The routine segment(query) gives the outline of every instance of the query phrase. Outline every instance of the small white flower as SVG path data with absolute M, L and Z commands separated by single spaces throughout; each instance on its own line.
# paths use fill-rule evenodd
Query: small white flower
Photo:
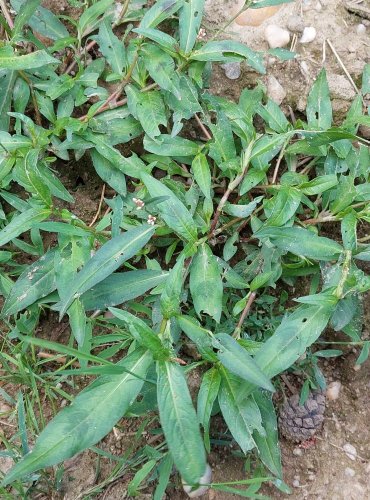
M 200 28 L 199 32 L 198 33 L 197 39 L 200 40 L 204 40 L 206 38 L 207 34 L 206 30 L 204 28 Z
M 148 216 L 147 223 L 150 225 L 154 225 L 156 221 L 156 217 L 149 214 Z
M 133 197 L 133 202 L 135 203 L 137 210 L 140 210 L 145 206 L 145 202 L 140 199 L 134 198 Z

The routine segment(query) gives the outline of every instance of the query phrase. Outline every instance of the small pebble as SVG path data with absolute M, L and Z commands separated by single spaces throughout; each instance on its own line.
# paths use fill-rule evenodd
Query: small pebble
M 354 365 L 353 369 L 355 370 L 353 371 L 360 371 L 361 367 L 361 365 Z
M 316 479 L 316 475 L 315 474 L 311 474 L 308 476 L 308 480 L 313 481 Z
M 306 27 L 304 28 L 302 36 L 300 40 L 300 43 L 304 44 L 312 42 L 316 37 L 316 30 L 314 27 L 310 26 L 311 27 Z
M 353 477 L 355 476 L 355 472 L 352 468 L 346 467 L 345 470 L 345 475 L 349 477 Z
M 288 18 L 287 24 L 287 28 L 291 31 L 295 32 L 302 33 L 304 29 L 304 23 L 301 17 L 297 15 L 293 15 Z
M 231 80 L 235 80 L 239 78 L 241 74 L 241 66 L 240 62 L 229 62 L 231 63 L 226 63 L 221 66 L 224 70 L 225 74 L 226 77 Z
M 343 447 L 343 449 L 348 457 L 350 459 L 354 461 L 356 459 L 357 453 L 356 448 L 352 445 L 350 443 L 346 443 Z
M 268 25 L 265 30 L 265 38 L 271 48 L 281 48 L 285 46 L 289 43 L 290 39 L 290 32 L 276 25 Z
M 326 393 L 327 398 L 332 401 L 337 400 L 339 397 L 340 392 L 341 388 L 341 382 L 337 381 L 333 381 L 328 385 Z
M 322 4 L 319 2 L 317 2 L 315 6 L 315 10 L 318 12 L 320 12 L 322 9 Z
M 199 497 L 203 495 L 208 491 L 209 487 L 207 486 L 201 486 L 197 489 L 192 491 L 192 487 L 183 482 L 183 488 L 185 492 L 190 498 L 194 498 Z M 206 469 L 206 470 L 203 476 L 199 479 L 199 485 L 211 483 L 212 474 L 212 470 L 208 463 Z
M 361 35 L 365 33 L 366 33 L 366 26 L 364 24 L 360 23 L 357 27 L 356 30 L 357 34 Z
M 298 448 L 294 448 L 293 453 L 293 455 L 298 456 L 302 456 L 302 453 L 303 455 L 302 449 Z
M 268 78 L 267 83 L 267 94 L 269 98 L 279 105 L 280 105 L 286 96 L 286 92 L 285 90 L 276 78 L 272 75 L 271 74 Z
M 295 479 L 292 483 L 292 486 L 296 488 L 300 487 L 300 483 L 299 480 Z

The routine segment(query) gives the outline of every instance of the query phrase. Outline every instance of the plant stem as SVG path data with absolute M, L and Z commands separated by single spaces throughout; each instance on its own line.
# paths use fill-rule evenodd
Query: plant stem
M 9 11 L 5 0 L 0 0 L 0 6 L 4 16 L 11 30 L 12 29 L 14 28 L 14 23 L 11 16 Z
M 344 286 L 348 276 L 350 269 L 351 260 L 352 254 L 351 250 L 346 250 L 345 253 L 345 258 L 342 269 L 342 275 L 339 283 L 336 289 L 335 295 L 340 299 L 341 299 L 343 295 Z
M 246 317 L 247 316 L 254 301 L 256 297 L 256 292 L 251 292 L 248 299 L 247 303 L 241 315 L 236 328 L 235 329 L 233 335 L 233 337 L 239 339 L 242 326 Z
M 196 112 L 194 116 L 199 126 L 207 139 L 210 140 L 212 139 L 212 137 L 202 122 Z
M 254 141 L 251 141 L 248 146 L 245 152 L 243 160 L 243 165 L 241 173 L 231 181 L 226 191 L 220 201 L 216 209 L 215 215 L 212 222 L 209 234 L 211 238 L 217 225 L 220 215 L 224 206 L 228 200 L 230 195 L 239 185 L 242 181 L 248 170 L 249 165 L 249 161 Z

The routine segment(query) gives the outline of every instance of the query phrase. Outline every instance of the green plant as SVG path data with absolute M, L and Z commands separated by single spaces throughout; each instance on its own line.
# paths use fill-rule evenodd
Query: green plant
M 13 27 L 2 22 L 10 40 L 0 46 L 0 195 L 4 203 L 0 236 L 2 265 L 0 289 L 6 300 L 2 312 L 10 337 L 25 353 L 38 345 L 79 361 L 80 368 L 58 371 L 52 376 L 100 375 L 51 420 L 38 437 L 32 450 L 21 458 L 3 481 L 3 486 L 28 477 L 35 471 L 59 463 L 100 441 L 124 415 L 157 410 L 169 451 L 150 457 L 131 484 L 132 495 L 153 469 L 160 476 L 154 499 L 163 497 L 173 462 L 185 482 L 196 488 L 206 469 L 206 454 L 211 448 L 210 416 L 219 411 L 244 455 L 254 448 L 271 474 L 282 479 L 275 411 L 272 400 L 273 378 L 293 365 L 321 335 L 328 323 L 364 347 L 361 362 L 367 357 L 368 343 L 361 341 L 361 326 L 356 319 L 360 306 L 360 294 L 370 289 L 370 279 L 356 264 L 370 259 L 368 236 L 357 238 L 357 225 L 369 221 L 369 142 L 356 135 L 358 124 L 370 125 L 359 94 L 341 126 L 333 126 L 331 102 L 324 69 L 320 73 L 308 97 L 307 118 L 291 124 L 277 105 L 266 97 L 263 85 L 242 91 L 238 104 L 206 92 L 213 62 L 244 61 L 257 71 L 264 74 L 263 55 L 235 41 L 204 41 L 200 35 L 203 0 L 160 0 L 147 10 L 142 1 L 126 1 L 118 15 L 113 15 L 113 0 L 101 0 L 88 7 L 73 25 L 73 36 L 54 14 L 39 6 L 40 1 L 10 1 L 18 13 Z M 73 198 L 57 176 L 72 155 L 77 163 L 83 155 L 89 155 L 98 174 L 117 194 L 106 202 L 110 208 L 98 222 L 81 221 L 72 211 Z M 74 343 L 68 346 L 37 338 L 35 331 L 44 312 L 50 309 L 68 317 Z M 310 294 L 296 299 L 298 307 L 285 307 L 287 292 L 278 303 L 268 291 L 284 281 L 288 288 L 303 277 L 310 283 Z M 203 373 L 195 410 L 185 376 L 193 369 Z M 143 135 L 143 142 L 128 157 L 119 146 Z M 243 483 L 252 485 L 240 494 L 254 497 L 264 474 Z M 19 251 L 33 255 L 35 263 L 19 265 L 16 259 Z M 57 233 L 57 244 L 45 250 L 43 235 Z M 100 54 L 87 64 L 86 43 L 88 47 L 98 46 Z M 50 48 L 43 45 L 28 27 L 54 41 Z M 362 94 L 369 93 L 369 64 L 365 67 Z M 247 3 L 254 8 L 282 2 L 268 0 Z M 120 39 L 112 29 L 129 22 L 125 32 Z M 29 196 L 12 193 L 13 184 L 19 184 Z M 254 116 L 262 118 L 264 130 L 255 130 Z M 193 358 L 184 350 L 190 343 L 197 353 Z M 233 487 L 227 483 L 213 487 L 232 492 Z M 105 330 L 107 335 L 94 335 L 96 325 Z M 295 55 L 281 50 L 280 57 L 289 58 Z M 122 357 L 116 364 L 110 360 L 115 353 Z M 116 86 L 110 93 L 106 83 Z M 26 46 L 37 50 L 28 54 Z

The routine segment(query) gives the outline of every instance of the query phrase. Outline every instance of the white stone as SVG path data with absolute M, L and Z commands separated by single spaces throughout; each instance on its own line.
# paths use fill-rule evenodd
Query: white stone
M 286 96 L 286 92 L 285 90 L 276 78 L 272 75 L 270 75 L 267 80 L 267 93 L 269 98 L 271 99 L 279 105 L 280 105 Z
M 302 36 L 300 40 L 300 43 L 304 44 L 312 42 L 316 37 L 316 30 L 314 27 L 310 26 L 311 27 L 306 27 L 304 28 Z
M 349 458 L 354 461 L 355 460 L 357 455 L 357 451 L 355 447 L 349 443 L 346 443 L 343 447 L 343 449 L 348 457 Z
M 185 492 L 190 498 L 194 498 L 199 497 L 205 494 L 209 488 L 208 486 L 201 486 L 197 489 L 192 491 L 192 487 L 188 485 L 183 481 L 183 488 Z M 207 463 L 207 467 L 205 472 L 203 476 L 199 479 L 199 483 L 200 485 L 204 484 L 208 484 L 211 483 L 212 473 L 211 467 Z
M 297 447 L 298 448 L 294 448 L 293 453 L 293 455 L 298 456 L 302 456 L 303 452 L 302 453 L 302 449 L 301 449 Z
M 345 475 L 349 477 L 353 477 L 355 476 L 355 472 L 352 468 L 346 467 L 345 470 Z
M 300 487 L 300 483 L 299 480 L 295 479 L 292 483 L 293 487 L 297 488 Z
M 341 387 L 341 383 L 338 381 L 334 381 L 330 383 L 327 388 L 326 395 L 328 399 L 333 401 L 338 399 L 340 393 Z
M 357 34 L 361 35 L 365 33 L 366 33 L 366 26 L 364 24 L 360 23 L 357 27 L 356 30 Z
M 281 48 L 285 46 L 289 43 L 290 39 L 290 34 L 287 30 L 280 27 L 276 25 L 268 25 L 265 30 L 265 38 L 268 43 L 270 48 Z
M 228 79 L 233 80 L 237 79 L 241 76 L 241 71 L 240 62 L 229 62 L 231 63 L 226 63 L 222 65 L 223 70 L 224 68 L 225 75 Z

